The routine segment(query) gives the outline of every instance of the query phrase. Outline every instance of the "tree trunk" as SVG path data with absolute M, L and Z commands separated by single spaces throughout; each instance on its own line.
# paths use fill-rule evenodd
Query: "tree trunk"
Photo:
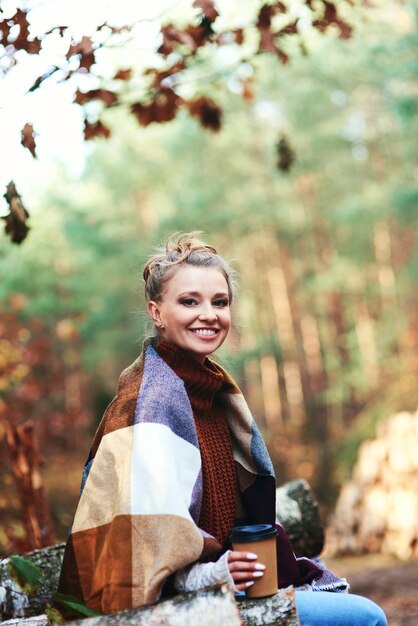
M 20 499 L 23 519 L 26 532 L 28 545 L 33 549 L 41 548 L 52 544 L 54 540 L 49 505 L 45 492 L 41 466 L 42 459 L 37 450 L 34 439 L 33 424 L 30 420 L 21 425 L 9 427 L 6 433 L 6 441 L 11 460 L 11 468 Z
M 116 613 L 71 622 L 67 622 L 68 626 L 190 626 L 201 624 L 208 626 L 300 626 L 294 599 L 294 592 L 292 587 L 280 591 L 273 596 L 266 598 L 236 601 L 232 592 L 226 584 L 219 584 L 196 592 L 179 595 L 171 599 L 147 607 L 131 609 Z M 15 619 L 2 623 L 8 626 L 48 626 L 48 619 L 45 614 L 40 616 L 22 619 Z

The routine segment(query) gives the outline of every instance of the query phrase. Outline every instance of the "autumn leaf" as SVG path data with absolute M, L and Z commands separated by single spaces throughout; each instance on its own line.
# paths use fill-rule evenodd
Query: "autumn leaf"
M 277 34 L 266 28 L 261 30 L 260 33 L 259 52 L 270 52 L 275 54 L 284 64 L 288 62 L 288 56 L 282 49 L 277 46 L 276 40 Z
M 16 50 L 24 50 L 29 54 L 38 54 L 41 48 L 41 41 L 37 38 L 29 39 L 30 34 L 29 31 L 29 21 L 28 23 L 26 12 L 18 9 L 13 17 L 6 21 L 12 24 L 19 26 L 19 35 L 13 40 L 11 42 L 9 37 L 10 29 L 7 32 L 6 36 L 9 42 L 14 48 Z
M 110 31 L 114 34 L 119 34 L 125 32 L 130 32 L 132 27 L 126 24 L 122 26 L 118 27 L 112 26 L 110 24 L 106 23 L 103 25 L 110 29 Z
M 286 13 L 286 8 L 281 2 L 277 2 L 273 4 L 266 4 L 262 6 L 258 14 L 256 26 L 259 30 L 270 29 L 271 25 L 272 19 L 277 13 Z
M 288 139 L 284 136 L 281 136 L 276 146 L 278 158 L 277 165 L 278 169 L 284 172 L 289 172 L 295 160 L 295 155 L 293 150 L 289 143 Z
M 244 42 L 244 31 L 241 27 L 231 31 L 231 32 L 234 38 L 235 43 L 239 44 L 237 45 L 242 45 Z
M 20 28 L 19 35 L 21 37 L 27 36 L 29 33 L 29 23 L 27 19 L 26 13 L 18 8 L 15 14 L 10 20 L 13 24 L 19 25 Z
M 26 223 L 29 215 L 22 202 L 21 198 L 16 189 L 14 182 L 12 180 L 8 185 L 4 197 L 9 205 L 9 214 L 1 218 L 5 221 L 5 231 L 13 243 L 19 244 L 26 238 L 29 228 Z
M 7 43 L 9 34 L 11 28 L 11 24 L 10 20 L 6 19 L 0 22 L 0 29 L 1 35 L 0 42 L 4 45 Z
M 203 127 L 210 129 L 216 132 L 220 130 L 221 126 L 221 121 L 222 111 L 218 105 L 212 100 L 204 96 L 202 96 L 194 100 L 186 102 L 186 104 L 191 115 L 199 119 Z
M 196 26 L 191 24 L 186 27 L 185 32 L 192 38 L 195 51 L 200 47 L 206 43 L 209 35 L 213 33 L 212 29 L 206 25 L 203 20 L 202 25 Z
M 242 45 L 244 42 L 244 29 L 238 28 L 230 31 L 225 31 L 218 34 L 214 40 L 215 43 L 220 46 L 235 43 L 238 45 Z
M 126 69 L 119 69 L 118 71 L 113 77 L 114 80 L 129 80 L 132 76 L 132 71 L 131 67 Z
M 32 125 L 28 123 L 26 123 L 21 132 L 21 144 L 31 152 L 32 156 L 36 158 L 36 146 L 34 136 L 34 129 Z
M 186 31 L 178 29 L 177 27 L 172 24 L 168 24 L 161 28 L 161 33 L 163 37 L 163 43 L 158 49 L 158 53 L 164 56 L 167 56 L 175 50 L 177 44 L 185 45 L 189 46 L 192 50 L 196 50 L 196 42 L 194 36 Z
M 179 106 L 182 101 L 180 97 L 172 90 L 168 88 L 162 88 L 156 95 L 153 101 L 148 104 L 143 104 L 139 102 L 135 103 L 131 106 L 131 111 L 141 125 L 146 126 L 153 122 L 166 122 L 175 118 Z
M 86 92 L 82 92 L 79 90 L 76 91 L 74 102 L 81 105 L 92 100 L 100 100 L 104 103 L 106 107 L 112 106 L 118 102 L 118 96 L 113 92 L 109 90 L 105 89 L 97 89 Z
M 55 625 L 56 624 L 61 624 L 65 621 L 63 616 L 61 612 L 50 604 L 47 604 L 45 608 L 45 614 L 47 615 L 49 624 Z
M 84 35 L 79 43 L 70 45 L 69 49 L 66 55 L 68 60 L 75 55 L 80 55 L 80 67 L 84 68 L 88 71 L 90 71 L 91 67 L 95 62 L 94 49 L 91 40 Z
M 312 25 L 322 32 L 324 32 L 330 25 L 334 24 L 338 28 L 340 32 L 339 36 L 343 39 L 347 39 L 351 37 L 353 29 L 350 25 L 339 17 L 337 10 L 334 4 L 326 0 L 323 0 L 324 7 L 324 13 L 321 19 L 313 20 Z
M 242 81 L 242 96 L 244 100 L 249 101 L 253 100 L 254 98 L 253 82 L 254 82 L 252 78 L 249 78 Z
M 213 0 L 195 0 L 193 3 L 193 7 L 201 9 L 204 16 L 209 22 L 213 22 L 218 17 L 219 13 L 216 8 L 214 4 Z
M 86 119 L 84 127 L 84 136 L 85 140 L 90 140 L 96 137 L 101 137 L 106 138 L 110 137 L 111 133 L 110 129 L 106 126 L 100 121 L 94 123 L 90 123 Z
M 180 72 L 186 68 L 185 60 L 180 60 L 165 70 L 160 71 L 154 68 L 149 69 L 144 73 L 147 75 L 153 76 L 152 85 L 155 89 L 160 89 L 165 87 L 162 86 L 162 82 L 169 77 L 173 77 Z
M 290 23 L 284 27 L 280 29 L 277 33 L 278 36 L 288 34 L 296 34 L 298 31 L 297 25 L 298 23 L 298 19 L 294 20 L 296 21 Z
M 281 2 L 276 3 L 271 5 L 267 4 L 263 5 L 259 12 L 256 25 L 260 33 L 259 50 L 261 52 L 269 52 L 274 54 L 280 59 L 282 63 L 287 63 L 288 59 L 288 55 L 278 46 L 276 41 L 279 36 L 286 33 L 296 33 L 297 31 L 296 27 L 297 21 L 291 24 L 276 33 L 271 29 L 272 23 L 272 19 L 277 12 L 283 13 L 287 10 Z

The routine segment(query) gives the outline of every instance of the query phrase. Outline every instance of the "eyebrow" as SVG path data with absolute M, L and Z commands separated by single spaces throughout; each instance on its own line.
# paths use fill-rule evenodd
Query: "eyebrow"
M 202 295 L 201 292 L 195 291 L 189 291 L 185 292 L 181 292 L 183 293 L 179 294 L 179 297 L 188 296 L 200 296 Z M 214 294 L 213 298 L 224 297 L 229 297 L 229 294 L 226 292 L 220 292 L 215 294 Z

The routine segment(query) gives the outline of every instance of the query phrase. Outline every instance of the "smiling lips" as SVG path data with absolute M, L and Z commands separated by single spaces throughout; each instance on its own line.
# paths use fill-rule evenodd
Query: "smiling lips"
M 192 328 L 194 329 L 190 329 L 193 333 L 201 337 L 210 338 L 214 337 L 219 331 L 219 329 L 195 328 L 197 329 Z

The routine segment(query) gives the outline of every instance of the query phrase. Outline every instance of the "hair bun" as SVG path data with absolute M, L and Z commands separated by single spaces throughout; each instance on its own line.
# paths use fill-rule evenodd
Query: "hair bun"
M 180 258 L 176 262 L 182 262 L 190 253 L 197 252 L 205 252 L 211 254 L 217 254 L 216 248 L 208 245 L 197 237 L 202 234 L 202 231 L 193 231 L 189 233 L 184 233 L 176 232 L 166 241 L 166 250 L 167 256 L 174 252 L 180 255 Z

